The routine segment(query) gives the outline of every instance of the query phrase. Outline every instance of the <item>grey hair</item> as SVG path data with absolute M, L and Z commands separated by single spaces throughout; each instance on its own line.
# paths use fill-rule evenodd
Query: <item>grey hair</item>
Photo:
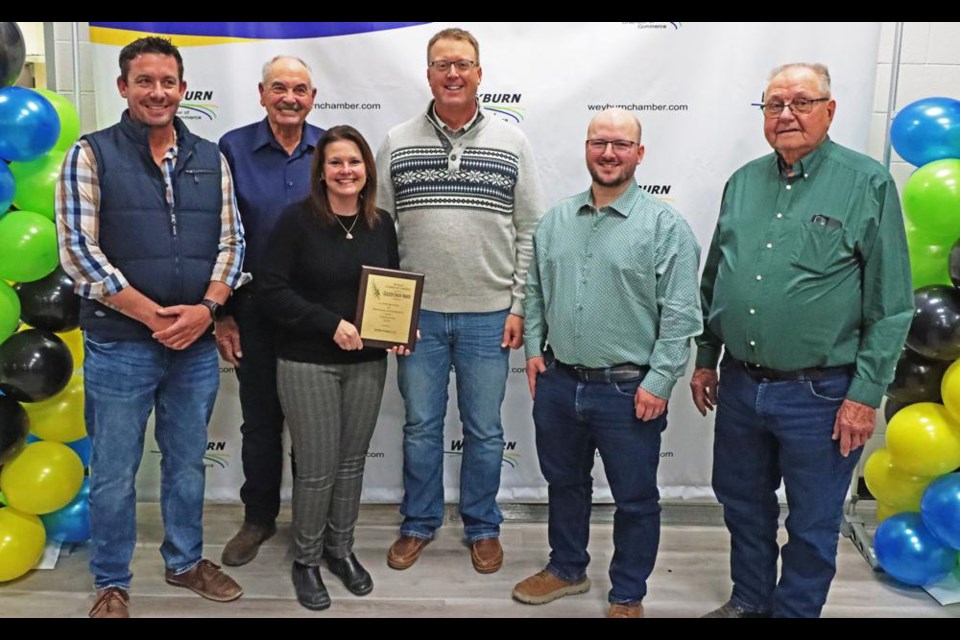
M 277 62 L 284 59 L 288 59 L 293 60 L 302 65 L 311 76 L 311 82 L 312 80 L 312 70 L 308 64 L 300 58 L 295 56 L 281 54 L 273 57 L 262 66 L 262 82 L 266 83 L 271 67 Z
M 767 79 L 768 84 L 776 77 L 782 73 L 794 69 L 806 69 L 812 71 L 817 77 L 819 88 L 827 96 L 831 96 L 831 79 L 827 66 L 819 63 L 813 63 L 800 62 L 785 64 L 775 68 L 771 71 Z

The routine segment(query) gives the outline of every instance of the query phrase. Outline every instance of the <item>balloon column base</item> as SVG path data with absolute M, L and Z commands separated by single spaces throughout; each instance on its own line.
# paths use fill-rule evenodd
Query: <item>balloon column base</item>
M 50 569 L 54 569 L 61 553 L 62 547 L 67 546 L 73 546 L 68 543 L 65 545 L 58 541 L 48 541 L 44 549 L 43 555 L 40 560 L 34 568 L 38 570 Z
M 873 548 L 871 536 L 867 533 L 862 516 L 854 512 L 845 514 L 841 526 L 841 533 L 844 537 L 849 538 L 867 563 L 874 571 L 882 571 Z
M 947 577 L 935 583 L 924 588 L 924 590 L 940 604 L 944 606 L 953 604 L 960 603 L 960 577 L 955 569 Z

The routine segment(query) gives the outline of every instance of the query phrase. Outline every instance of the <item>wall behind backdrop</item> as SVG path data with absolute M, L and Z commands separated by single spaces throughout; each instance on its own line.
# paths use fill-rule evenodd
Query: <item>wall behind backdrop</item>
M 479 96 L 486 109 L 526 131 L 537 156 L 547 198 L 551 203 L 590 186 L 582 155 L 586 125 L 595 112 L 616 105 L 635 112 L 643 123 L 646 155 L 636 174 L 638 183 L 679 210 L 688 220 L 706 254 L 725 180 L 742 163 L 770 151 L 762 135 L 762 115 L 749 104 L 759 101 L 770 68 L 789 61 L 817 61 L 830 66 L 838 109 L 831 133 L 834 140 L 858 150 L 866 150 L 873 101 L 880 23 L 428 23 L 89 23 L 98 126 L 115 124 L 126 104 L 116 92 L 117 56 L 123 45 L 146 33 L 170 36 L 182 51 L 188 88 L 179 115 L 196 134 L 215 140 L 230 129 L 264 117 L 256 92 L 263 62 L 278 54 L 298 55 L 312 66 L 318 94 L 310 122 L 323 127 L 346 123 L 357 127 L 377 149 L 389 127 L 423 112 L 431 96 L 426 81 L 426 42 L 440 27 L 463 26 L 479 38 L 484 73 Z M 661 454 L 659 481 L 664 498 L 712 497 L 710 482 L 713 419 L 702 419 L 690 403 L 686 377 L 675 388 Z M 522 351 L 514 352 L 503 413 L 506 444 L 503 458 L 501 501 L 545 501 L 547 489 L 538 469 Z M 237 500 L 241 480 L 238 387 L 231 367 L 222 365 L 221 392 L 209 431 L 207 493 L 210 500 Z M 369 502 L 397 502 L 402 496 L 401 471 L 403 410 L 391 364 L 381 415 L 368 457 L 363 498 Z M 455 389 L 451 384 L 445 440 L 447 499 L 456 500 L 461 437 Z M 159 452 L 150 438 L 137 486 L 141 499 L 157 500 L 159 489 Z M 594 471 L 597 501 L 611 499 L 599 457 Z M 285 494 L 290 495 L 289 469 L 285 470 Z

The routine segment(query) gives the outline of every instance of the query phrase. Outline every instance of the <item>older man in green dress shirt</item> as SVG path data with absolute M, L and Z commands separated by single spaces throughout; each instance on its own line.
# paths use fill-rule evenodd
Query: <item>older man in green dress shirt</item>
M 827 69 L 823 65 L 793 64 L 774 69 L 763 99 L 764 133 L 775 152 L 746 164 L 728 180 L 701 284 L 705 329 L 698 343 L 697 366 L 691 384 L 694 402 L 702 414 L 717 405 L 713 482 L 731 536 L 732 599 L 707 617 L 819 616 L 833 576 L 843 503 L 862 448 L 873 432 L 876 410 L 892 377 L 913 311 L 907 248 L 897 190 L 889 173 L 876 161 L 837 144 L 826 135 L 836 110 Z M 777 541 L 779 504 L 775 493 L 783 480 L 790 512 L 786 522 L 789 540 L 780 550 Z M 719 378 L 715 368 L 725 347 Z M 783 565 L 777 578 L 778 555 Z
M 666 407 L 672 388 L 685 371 L 691 338 L 701 331 L 701 314 L 697 292 L 698 244 L 684 219 L 669 206 L 638 188 L 633 175 L 644 154 L 639 121 L 626 111 L 604 111 L 590 122 L 585 157 L 592 180 L 591 189 L 558 203 L 545 214 L 534 238 L 534 256 L 527 277 L 524 338 L 539 462 L 548 484 L 550 561 L 545 569 L 516 585 L 512 597 L 527 604 L 540 604 L 589 590 L 590 582 L 585 573 L 590 558 L 587 552 L 592 490 L 591 468 L 599 449 L 617 509 L 614 520 L 614 554 L 610 567 L 609 617 L 641 617 L 647 579 L 656 559 L 659 540 L 659 497 L 656 480 L 662 429 L 666 428 Z

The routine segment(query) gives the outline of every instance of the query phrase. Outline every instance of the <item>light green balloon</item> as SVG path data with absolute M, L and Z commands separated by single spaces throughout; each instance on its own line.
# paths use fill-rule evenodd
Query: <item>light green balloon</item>
M 5 283 L 0 282 L 0 344 L 15 332 L 19 324 L 19 320 L 21 309 L 19 298 L 13 288 Z
M 952 247 L 940 245 L 919 245 L 911 243 L 908 236 L 909 257 L 914 290 L 930 285 L 936 284 L 953 285 L 949 273 L 949 258 Z
M 946 159 L 929 163 L 919 168 L 910 176 L 903 190 L 903 208 L 906 215 L 919 232 L 930 238 L 936 239 L 935 244 L 952 246 L 960 236 L 960 159 Z
M 60 134 L 53 148 L 62 151 L 68 150 L 79 137 L 80 125 L 79 116 L 74 106 L 67 98 L 56 92 L 48 89 L 36 89 L 36 91 L 46 98 L 53 106 L 57 113 L 60 121 Z
M 31 282 L 42 278 L 52 272 L 59 263 L 55 223 L 38 213 L 27 211 L 11 211 L 0 217 L 0 278 L 17 282 Z
M 9 168 L 15 179 L 15 190 L 13 202 L 18 209 L 39 213 L 53 221 L 55 216 L 55 196 L 57 184 L 66 152 L 57 150 L 53 150 L 48 153 L 34 160 L 26 162 L 13 162 L 9 164 Z

